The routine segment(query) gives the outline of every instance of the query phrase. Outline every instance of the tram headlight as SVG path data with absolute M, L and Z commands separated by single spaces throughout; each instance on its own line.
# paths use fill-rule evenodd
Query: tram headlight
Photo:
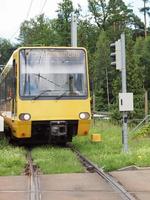
M 79 114 L 80 119 L 85 120 L 90 118 L 90 114 L 87 112 L 83 112 Z
M 19 115 L 19 119 L 25 121 L 27 121 L 31 119 L 31 115 L 28 113 L 22 113 Z

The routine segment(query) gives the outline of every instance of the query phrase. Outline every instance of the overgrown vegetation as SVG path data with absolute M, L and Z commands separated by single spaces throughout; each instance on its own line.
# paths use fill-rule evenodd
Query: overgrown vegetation
M 150 166 L 150 136 L 149 138 L 150 125 L 148 124 L 138 131 L 131 134 L 129 133 L 128 141 L 129 149 L 128 153 L 123 152 L 121 129 L 120 125 L 115 125 L 108 121 L 102 120 L 96 120 L 95 125 L 91 128 L 89 136 L 83 137 L 74 137 L 73 143 L 85 156 L 91 160 L 96 164 L 104 169 L 104 171 L 111 171 L 119 169 L 127 166 L 134 165 L 141 167 L 145 167 Z M 75 173 L 84 172 L 84 168 L 83 168 L 75 155 L 67 148 L 47 146 L 40 147 L 35 147 L 32 151 L 32 155 L 34 163 L 38 166 L 41 173 L 47 174 L 68 173 Z M 9 175 L 19 175 L 23 173 L 27 161 L 26 158 L 26 150 L 22 147 L 16 147 L 9 145 L 6 139 L 0 139 L 0 176 Z M 93 133 L 101 134 L 102 138 L 102 142 L 91 142 L 90 138 Z
M 128 166 L 132 165 L 143 166 L 143 167 L 150 166 L 150 156 L 149 158 L 150 150 L 150 138 L 143 138 L 139 140 L 134 140 L 132 139 L 132 135 L 129 134 L 129 149 L 128 153 L 124 153 L 123 151 L 121 131 L 121 127 L 117 125 L 113 125 L 113 124 L 107 121 L 96 121 L 96 125 L 95 126 L 91 128 L 90 135 L 86 137 L 76 137 L 73 142 L 76 147 L 87 157 L 93 161 L 96 164 L 101 167 L 106 171 L 111 171 Z M 91 134 L 93 134 L 94 133 L 98 133 L 102 135 L 102 142 L 96 143 L 90 141 Z
M 47 174 L 68 173 L 73 173 L 84 172 L 84 169 L 80 163 L 77 159 L 75 155 L 68 149 L 64 148 L 60 148 L 48 146 L 44 146 L 42 147 L 38 147 L 33 149 L 32 151 L 32 155 L 34 162 L 40 169 L 42 173 Z
M 19 175 L 23 173 L 24 172 L 24 168 L 26 164 L 27 160 L 26 162 L 25 152 L 24 148 L 19 147 L 15 147 L 8 144 L 7 140 L 3 138 L 0 138 L 0 176 L 13 175 Z
M 136 131 L 133 133 L 132 139 L 138 139 L 145 138 L 149 138 L 150 136 L 150 123 L 148 123 L 146 124 L 141 127 Z

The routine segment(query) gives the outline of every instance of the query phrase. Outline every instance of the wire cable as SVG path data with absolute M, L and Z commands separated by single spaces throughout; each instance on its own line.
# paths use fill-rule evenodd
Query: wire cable
M 43 4 L 42 8 L 40 12 L 41 15 L 47 2 L 47 0 L 45 0 Z
M 29 17 L 32 6 L 32 5 L 34 1 L 35 0 L 31 0 L 30 3 L 27 13 L 26 18 L 27 20 L 28 18 Z
M 27 9 L 27 14 L 25 19 L 27 20 L 30 14 L 33 2 L 35 1 L 33 0 L 31 0 L 29 6 L 28 11 Z M 17 30 L 13 33 L 9 39 L 11 40 L 13 37 L 14 39 L 14 37 L 18 32 L 20 29 L 20 28 L 21 27 L 17 28 Z

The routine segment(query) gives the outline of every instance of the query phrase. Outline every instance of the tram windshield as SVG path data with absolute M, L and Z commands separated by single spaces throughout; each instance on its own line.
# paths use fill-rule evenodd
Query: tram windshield
M 20 96 L 22 97 L 34 99 L 57 98 L 55 99 L 75 97 L 76 98 L 87 97 L 87 87 L 86 66 L 85 51 L 82 49 L 61 49 L 47 48 L 49 49 L 44 48 L 42 49 L 36 48 L 32 49 L 24 49 L 20 50 Z

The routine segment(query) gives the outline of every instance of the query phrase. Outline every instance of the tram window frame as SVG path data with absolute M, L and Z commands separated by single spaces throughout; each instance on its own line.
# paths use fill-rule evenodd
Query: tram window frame
M 16 61 L 17 60 L 13 59 L 13 63 L 12 74 L 12 81 L 13 79 L 12 83 L 13 87 L 12 92 L 13 100 L 15 98 L 16 94 L 16 90 L 17 84 L 16 86 L 17 82 L 16 71 L 17 63 L 16 65 Z
M 13 67 L 8 73 L 6 79 L 5 78 L 6 82 L 6 98 L 5 99 L 7 100 L 14 99 L 16 94 L 16 89 L 15 85 L 16 83 L 15 79 L 16 79 L 14 76 L 15 73 L 14 72 Z
M 6 98 L 6 90 L 5 85 L 6 87 L 5 79 L 3 79 L 0 86 L 1 92 L 0 99 L 0 103 L 3 104 L 5 102 Z
M 78 50 L 83 51 L 84 55 L 84 73 L 83 73 L 85 77 L 85 79 L 84 83 L 86 87 L 85 87 L 86 89 L 85 94 L 77 96 L 69 95 L 70 96 L 66 96 L 65 97 L 65 93 L 61 93 L 64 94 L 64 95 L 61 95 L 61 99 L 87 99 L 89 94 L 88 78 L 87 67 L 87 55 L 85 49 L 80 48 L 82 49 L 76 48 L 78 49 L 74 48 L 76 49 L 71 49 L 72 50 Z M 22 72 L 21 69 L 23 64 L 21 62 L 22 59 L 21 54 L 22 51 L 28 51 L 27 54 L 27 56 L 29 51 L 30 53 L 30 50 L 36 50 L 33 48 L 24 48 L 19 50 L 19 95 L 20 99 L 24 100 L 33 99 L 34 96 L 35 98 L 35 95 L 31 96 L 32 95 L 27 96 L 21 93 L 22 89 L 21 91 L 21 76 Z M 55 50 L 60 51 L 65 51 L 70 52 L 70 49 L 71 48 L 42 48 L 42 47 L 37 50 L 49 50 L 50 52 L 54 52 Z M 53 100 L 59 98 L 59 95 L 49 95 L 47 96 L 39 96 L 39 98 L 37 99 L 44 100 L 50 99 Z M 25 57 L 26 59 L 26 56 Z M 64 61 L 63 62 L 64 64 Z
M 12 97 L 12 85 L 11 74 L 11 70 L 10 70 L 7 75 L 5 81 L 6 79 L 6 101 L 10 100 Z

